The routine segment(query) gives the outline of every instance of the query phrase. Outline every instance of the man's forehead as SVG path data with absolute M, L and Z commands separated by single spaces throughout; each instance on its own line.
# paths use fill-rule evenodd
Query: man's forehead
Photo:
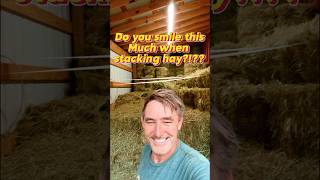
M 167 104 L 154 100 L 153 100 L 149 102 L 148 103 L 145 108 L 145 113 L 152 112 L 163 112 L 167 114 L 171 114 L 176 113 L 174 109 Z

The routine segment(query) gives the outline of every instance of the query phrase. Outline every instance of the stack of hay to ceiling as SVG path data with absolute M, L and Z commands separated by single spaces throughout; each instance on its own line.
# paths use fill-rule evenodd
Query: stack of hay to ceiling
M 238 20 L 238 48 L 248 47 L 270 47 L 295 44 L 295 46 L 261 53 L 218 59 L 214 62 L 213 89 L 218 108 L 232 121 L 238 134 L 256 139 L 261 142 L 267 143 L 274 148 L 279 147 L 289 155 L 296 156 L 318 156 L 319 144 L 319 111 L 319 75 L 318 47 L 319 31 L 319 16 L 309 17 L 303 15 L 308 5 L 301 4 L 297 7 L 292 7 L 286 4 L 281 4 L 275 8 L 266 6 L 256 7 L 250 6 L 239 9 Z M 220 46 L 226 48 L 229 44 L 217 44 L 215 48 Z M 234 48 L 236 44 L 230 44 L 230 48 Z M 251 18 L 257 18 L 254 22 Z
M 136 74 L 139 74 L 141 79 L 145 79 L 156 80 L 152 78 L 161 78 L 168 77 L 169 75 L 169 71 L 167 67 L 156 67 L 152 65 L 146 65 L 143 67 L 144 68 L 139 70 L 142 71 Z M 173 83 L 168 82 L 166 83 L 162 82 L 158 82 L 156 83 L 142 84 L 138 84 L 134 85 L 134 90 L 137 91 L 148 91 L 154 89 L 168 88 L 172 88 Z M 161 79 L 156 79 L 159 81 L 161 81 Z M 138 80 L 137 82 L 139 82 Z
M 90 56 L 97 55 L 107 55 L 109 52 L 109 43 L 107 40 L 106 31 L 107 33 L 109 29 L 108 24 L 108 9 L 103 7 L 89 7 L 85 9 L 85 35 L 84 39 L 86 43 L 84 48 L 84 55 Z M 93 70 L 89 71 L 79 71 L 75 72 L 76 84 L 76 92 L 80 93 L 104 95 L 106 94 L 106 90 L 109 86 L 109 82 L 106 81 L 110 73 L 106 70 Z M 77 62 L 77 66 L 81 67 L 92 66 L 98 66 L 107 65 L 107 59 L 84 59 Z

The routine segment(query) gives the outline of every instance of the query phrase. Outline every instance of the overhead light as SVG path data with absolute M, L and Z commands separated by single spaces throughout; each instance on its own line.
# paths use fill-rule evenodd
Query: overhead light
M 174 3 L 172 2 L 168 5 L 167 14 L 167 33 L 170 34 L 170 32 L 173 32 L 174 26 L 174 14 L 175 16 L 174 7 Z M 170 42 L 167 43 L 170 44 Z

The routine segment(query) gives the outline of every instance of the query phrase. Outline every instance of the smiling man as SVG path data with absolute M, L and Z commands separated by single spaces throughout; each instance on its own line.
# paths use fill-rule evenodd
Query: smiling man
M 147 144 L 144 146 L 140 161 L 138 172 L 138 179 L 145 180 L 210 180 L 210 162 L 202 154 L 187 145 L 178 138 L 178 134 L 182 127 L 183 122 L 184 106 L 183 101 L 171 90 L 161 89 L 152 92 L 146 99 L 144 105 L 141 117 L 141 122 L 144 132 L 144 136 Z

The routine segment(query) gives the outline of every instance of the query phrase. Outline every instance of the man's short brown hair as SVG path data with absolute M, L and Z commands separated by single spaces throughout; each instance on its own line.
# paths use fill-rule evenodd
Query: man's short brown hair
M 173 90 L 165 89 L 157 89 L 159 90 L 152 91 L 145 100 L 145 101 L 142 112 L 142 117 L 144 117 L 144 113 L 147 105 L 148 103 L 154 100 L 159 102 L 165 106 L 171 107 L 170 108 L 171 110 L 175 110 L 180 118 L 183 117 L 185 107 L 183 102 L 180 98 Z

